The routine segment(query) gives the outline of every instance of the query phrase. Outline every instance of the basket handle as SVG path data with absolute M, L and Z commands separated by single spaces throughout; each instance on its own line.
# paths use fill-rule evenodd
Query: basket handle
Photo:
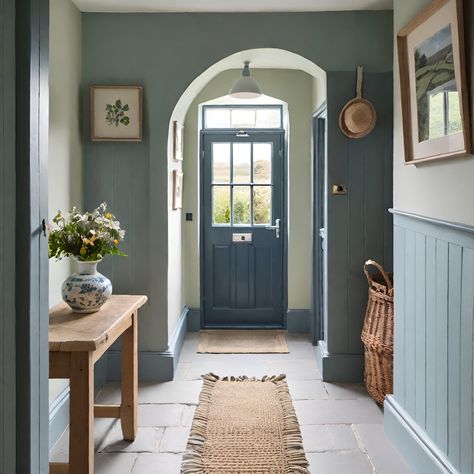
M 387 274 L 381 265 L 374 261 L 369 259 L 365 262 L 364 267 L 364 272 L 369 282 L 373 281 L 368 271 L 368 266 L 372 266 L 376 267 L 383 277 L 388 288 L 390 291 L 392 288 L 392 284 Z

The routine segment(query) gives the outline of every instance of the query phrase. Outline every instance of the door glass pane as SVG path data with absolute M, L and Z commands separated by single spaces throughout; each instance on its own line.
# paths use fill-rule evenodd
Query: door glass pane
M 210 107 L 212 108 L 205 108 L 205 128 L 230 128 L 230 108 L 216 108 Z
M 250 143 L 233 143 L 233 183 L 250 183 L 250 170 L 251 154 Z
M 256 183 L 271 183 L 272 171 L 271 167 L 272 163 L 272 143 L 253 143 L 253 181 Z
M 250 224 L 250 186 L 234 186 L 233 191 L 233 224 L 236 225 Z
M 230 183 L 230 143 L 212 143 L 212 177 L 213 183 Z
M 255 109 L 240 108 L 236 108 L 231 110 L 231 128 L 255 128 L 256 117 L 256 113 Z
M 231 209 L 230 200 L 230 186 L 213 186 L 212 191 L 212 199 L 213 203 L 212 207 L 213 211 L 213 224 L 230 224 L 230 207 Z
M 255 186 L 253 189 L 253 218 L 254 224 L 264 224 L 269 225 L 271 221 L 271 202 L 272 186 Z
M 256 111 L 256 128 L 281 128 L 281 108 L 258 108 Z

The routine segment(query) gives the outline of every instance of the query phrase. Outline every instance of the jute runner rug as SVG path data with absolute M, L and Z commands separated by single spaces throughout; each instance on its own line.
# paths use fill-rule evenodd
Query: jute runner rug
M 226 377 L 222 379 L 213 374 L 203 375 L 203 386 L 191 429 L 186 451 L 183 458 L 181 474 L 288 474 L 292 473 L 309 474 L 308 463 L 304 452 L 299 425 L 284 375 L 263 378 L 259 380 L 242 377 Z
M 199 344 L 198 353 L 289 353 L 286 337 L 286 331 L 280 330 L 209 330 L 207 331 L 201 331 Z

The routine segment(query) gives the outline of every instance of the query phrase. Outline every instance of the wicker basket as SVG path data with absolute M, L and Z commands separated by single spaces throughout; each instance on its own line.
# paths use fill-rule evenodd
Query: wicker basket
M 381 265 L 374 261 L 368 260 L 363 267 L 369 284 L 368 303 L 361 338 L 365 348 L 365 384 L 368 392 L 378 404 L 382 405 L 386 394 L 392 393 L 393 385 L 393 327 L 394 323 L 393 294 L 393 281 L 392 274 L 385 272 Z M 369 267 L 375 267 L 378 271 L 374 273 L 369 272 Z

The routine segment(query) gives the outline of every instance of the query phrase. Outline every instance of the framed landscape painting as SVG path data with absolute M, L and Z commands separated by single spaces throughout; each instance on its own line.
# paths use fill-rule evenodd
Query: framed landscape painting
M 471 151 L 468 102 L 467 98 L 464 43 L 462 15 L 462 0 L 435 0 L 400 31 L 397 37 L 398 47 L 404 138 L 405 160 L 406 164 L 415 164 L 442 158 L 466 155 Z
M 133 141 L 140 142 L 142 139 L 142 104 L 143 88 L 140 86 L 98 86 L 96 85 L 91 87 L 91 139 L 94 141 Z

